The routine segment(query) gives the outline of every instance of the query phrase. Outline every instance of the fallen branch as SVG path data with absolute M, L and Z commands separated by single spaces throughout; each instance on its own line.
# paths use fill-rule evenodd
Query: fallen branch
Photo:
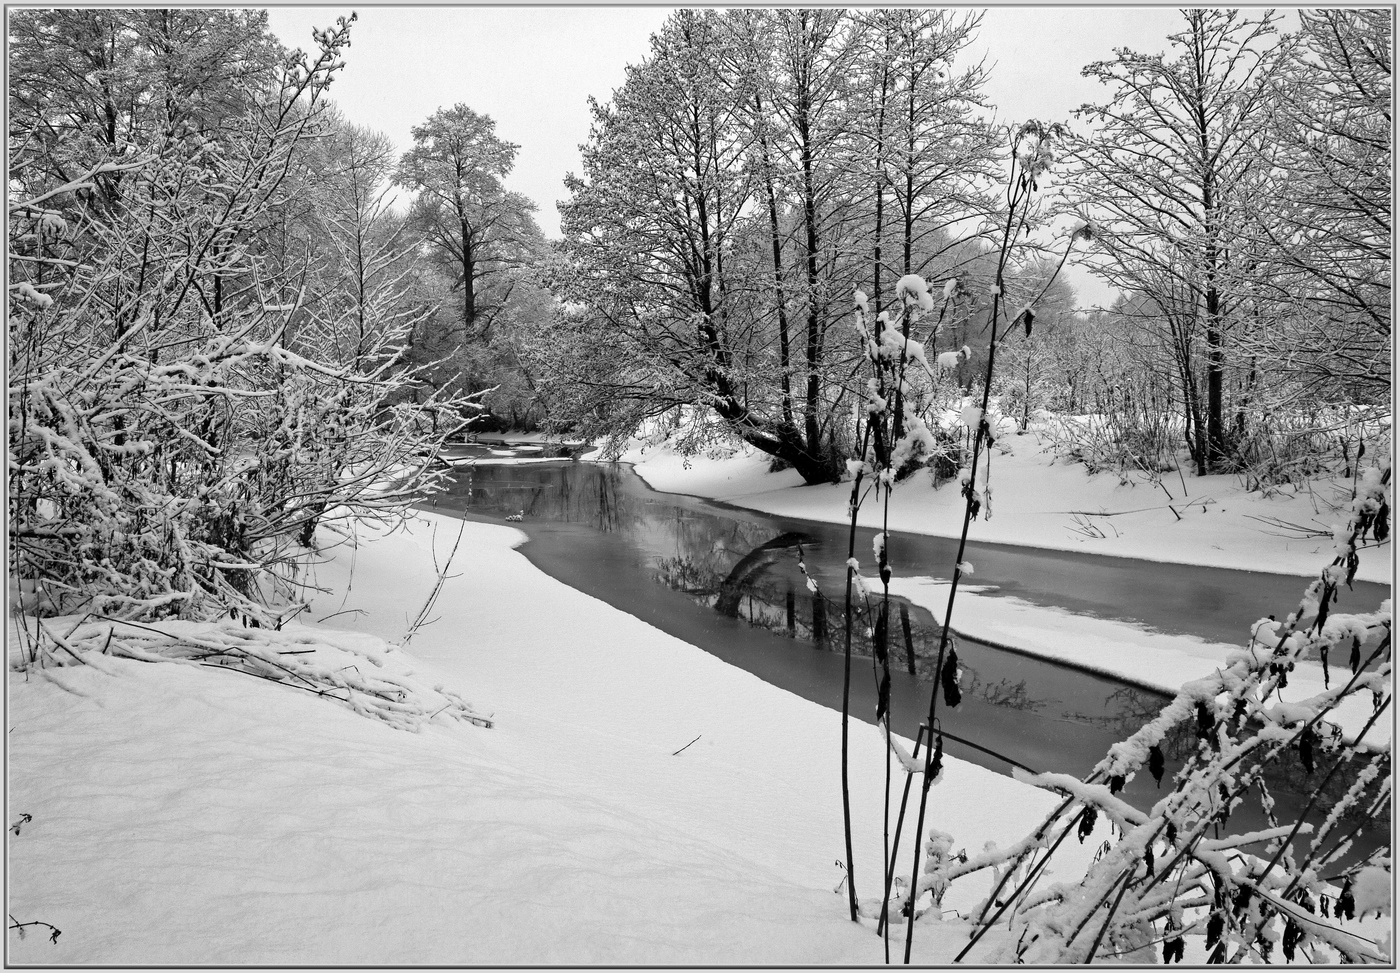
M 232 623 L 212 624 L 174 623 L 184 631 L 163 631 L 155 626 L 132 623 L 93 623 L 78 627 L 60 645 L 74 658 L 72 663 L 50 653 L 42 664 L 57 666 L 89 663 L 82 656 L 102 652 L 147 663 L 175 662 L 238 672 L 339 701 L 362 715 L 381 719 L 397 728 L 416 731 L 441 714 L 482 727 L 492 727 L 491 718 L 478 714 L 464 698 L 440 685 L 427 690 L 407 673 L 388 672 L 398 664 L 388 653 L 356 649 L 310 631 L 234 627 Z M 360 666 L 343 664 L 347 653 L 374 667 L 363 673 Z
M 403 639 L 399 642 L 400 647 L 406 646 L 424 624 L 428 624 L 427 618 L 441 592 L 443 586 L 448 577 L 447 572 L 460 545 L 466 521 L 462 519 L 459 523 L 459 531 L 445 563 L 438 569 L 435 584 L 418 614 L 409 627 Z M 435 566 L 436 568 L 436 550 L 435 545 L 433 549 Z
M 56 944 L 61 932 L 58 928 L 49 923 L 41 921 L 33 921 L 22 923 L 18 922 L 12 914 L 7 914 L 12 923 L 8 928 L 17 930 L 21 939 L 25 937 L 25 928 L 31 926 L 44 926 L 51 930 L 50 942 Z
M 1204 498 L 1187 502 L 1127 510 L 1110 512 L 1101 511 L 1074 510 L 1059 512 L 1067 515 L 1091 517 L 1113 517 L 1165 509 L 1170 509 L 1175 513 L 1175 505 L 1184 508 L 1199 506 L 1204 506 L 1217 503 L 1213 498 Z

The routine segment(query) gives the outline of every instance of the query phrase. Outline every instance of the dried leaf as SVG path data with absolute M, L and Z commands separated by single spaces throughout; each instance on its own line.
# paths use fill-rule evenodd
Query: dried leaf
M 1096 823 L 1097 814 L 1097 810 L 1094 806 L 1090 805 L 1085 807 L 1080 819 L 1077 831 L 1077 836 L 1081 844 L 1092 834 Z
M 1012 323 L 1012 329 L 1019 325 L 1023 326 L 1027 339 L 1031 336 L 1033 322 L 1035 318 L 1035 313 L 1028 307 L 1023 309 Z
M 1207 925 L 1206 934 L 1206 948 L 1209 949 L 1219 943 L 1224 929 L 1224 915 L 1220 912 L 1216 910 L 1212 915 Z
M 946 658 L 941 674 L 941 681 L 946 705 L 955 709 L 961 702 L 961 691 L 957 680 L 958 664 L 956 649 L 952 648 Z
M 1233 906 L 1233 913 L 1238 916 L 1245 914 L 1253 895 L 1253 888 L 1248 885 L 1241 885 L 1237 890 Z
M 1165 940 L 1163 944 L 1163 961 L 1164 965 L 1169 965 L 1174 959 L 1179 964 L 1183 961 L 1184 955 L 1184 942 L 1179 935 L 1173 938 Z
M 1285 927 L 1282 938 L 1282 951 L 1286 960 L 1292 962 L 1295 957 L 1296 947 L 1303 938 L 1303 933 L 1301 928 L 1292 918 L 1288 918 L 1285 923 Z
M 1355 919 L 1355 904 L 1352 889 L 1352 882 L 1349 877 L 1345 882 L 1342 890 L 1336 901 L 1335 913 L 1337 918 Z

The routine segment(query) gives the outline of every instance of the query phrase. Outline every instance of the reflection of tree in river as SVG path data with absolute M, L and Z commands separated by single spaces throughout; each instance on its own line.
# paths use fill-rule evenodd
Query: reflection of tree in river
M 652 530 L 666 535 L 656 546 L 674 551 L 677 557 L 689 557 L 701 562 L 722 577 L 730 572 L 736 562 L 774 535 L 769 525 L 674 508 L 666 517 L 653 517 L 650 525 Z
M 751 575 L 761 568 L 749 571 L 755 563 L 765 561 L 769 552 L 761 552 L 750 561 L 740 557 L 733 566 L 727 562 L 736 560 L 725 547 L 699 557 L 685 555 L 657 559 L 655 580 L 690 596 L 702 604 L 729 617 L 747 621 L 752 625 L 789 637 L 819 643 L 824 642 L 829 631 L 824 617 L 826 603 L 817 603 L 804 589 L 800 596 L 793 583 L 785 581 L 757 583 Z
M 571 466 L 533 468 L 528 478 L 517 478 L 514 467 L 507 465 L 468 465 L 463 467 L 444 492 L 446 501 L 464 500 L 472 510 L 505 514 L 523 512 L 527 519 L 555 520 L 588 525 L 606 534 L 641 526 L 646 518 L 646 507 L 621 488 L 621 473 L 615 469 L 602 467 L 592 476 L 578 477 Z
M 1020 711 L 1037 712 L 1043 709 L 1051 702 L 1061 701 L 1032 698 L 1028 689 L 1028 682 L 1024 680 L 1014 682 L 1009 679 L 1004 678 L 995 683 L 984 682 L 974 668 L 964 664 L 961 683 L 964 696 L 972 696 L 980 699 L 987 704 Z
M 1170 697 L 1160 692 L 1124 685 L 1105 697 L 1105 714 L 1067 713 L 1065 718 L 1084 724 L 1104 728 L 1114 739 L 1124 739 L 1158 716 L 1163 708 L 1170 702 Z M 1177 724 L 1164 737 L 1163 753 L 1168 761 L 1181 761 L 1194 751 L 1197 743 L 1196 737 L 1187 724 Z

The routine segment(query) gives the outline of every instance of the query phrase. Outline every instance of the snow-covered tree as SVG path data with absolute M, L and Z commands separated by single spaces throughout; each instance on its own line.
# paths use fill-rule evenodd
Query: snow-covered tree
M 1227 9 L 1183 10 L 1184 28 L 1170 37 L 1171 53 L 1147 55 L 1120 48 L 1114 59 L 1089 65 L 1083 72 L 1109 87 L 1113 100 L 1081 108 L 1076 114 L 1089 126 L 1069 151 L 1077 167 L 1073 188 L 1079 211 L 1101 225 L 1099 273 L 1120 289 L 1146 294 L 1169 316 L 1175 346 L 1195 360 L 1181 363 L 1191 453 L 1203 473 L 1225 466 L 1232 451 L 1227 428 L 1227 383 L 1237 327 L 1236 285 L 1241 275 L 1240 245 L 1247 237 L 1244 214 L 1261 161 L 1254 149 L 1268 126 L 1270 82 L 1282 68 L 1286 47 L 1277 43 L 1273 14 L 1255 18 Z
M 896 275 L 950 276 L 957 266 L 946 255 L 951 245 L 975 233 L 996 207 L 988 190 L 996 178 L 998 131 L 973 113 L 985 103 L 982 90 L 988 75 L 981 63 L 957 71 L 954 60 L 974 41 L 981 15 L 940 9 L 892 9 L 872 12 L 869 20 L 871 53 L 881 73 L 887 70 L 890 90 L 886 99 L 883 146 L 878 164 L 892 198 L 895 236 L 889 259 Z
M 435 264 L 443 270 L 460 302 L 460 323 L 456 329 L 463 339 L 487 339 L 495 317 L 505 305 L 514 280 L 511 272 L 526 265 L 538 250 L 542 238 L 532 216 L 536 206 L 523 195 L 505 189 L 503 182 L 513 168 L 518 146 L 496 136 L 494 121 L 463 104 L 441 109 L 412 130 L 414 145 L 401 159 L 394 179 L 415 194 L 409 220 L 421 236 Z
M 160 140 L 188 144 L 191 150 L 238 124 L 259 90 L 274 82 L 276 70 L 285 53 L 267 31 L 266 11 L 90 8 L 16 10 L 8 25 L 10 176 L 23 196 L 76 179 L 104 162 L 124 159 Z M 119 211 L 128 170 L 114 167 L 91 177 L 92 185 L 76 191 L 76 198 L 94 211 Z
M 1007 284 L 1008 300 L 1016 309 L 1034 303 L 1036 308 L 1033 329 L 1004 345 L 1000 408 L 1003 414 L 1015 418 L 1021 433 L 1026 431 L 1035 412 L 1051 405 L 1057 397 L 1056 389 L 1063 384 L 1062 369 L 1078 357 L 1073 350 L 1075 294 L 1068 282 L 1056 272 L 1060 269 L 1051 261 L 1043 258 L 1025 267 L 1019 267 Z
M 681 11 L 653 39 L 650 59 L 632 68 L 608 105 L 594 103 L 594 127 L 583 153 L 584 175 L 568 177 L 571 199 L 561 206 L 565 239 L 556 277 L 566 303 L 560 326 L 571 353 L 553 357 L 551 384 L 576 397 L 569 413 L 588 432 L 625 439 L 642 420 L 683 404 L 714 411 L 735 435 L 797 468 L 809 480 L 832 479 L 832 468 L 811 423 L 784 418 L 784 398 L 774 394 L 777 376 L 760 368 L 765 359 L 750 356 L 757 322 L 744 295 L 753 283 L 735 267 L 743 220 L 755 187 L 745 162 L 752 140 L 738 115 L 750 110 L 750 78 L 721 71 L 731 39 L 719 13 Z M 819 333 L 807 349 L 808 368 L 821 361 Z M 771 288 L 772 266 L 760 268 Z
M 309 291 L 305 278 L 289 287 L 281 265 L 260 248 L 301 156 L 320 134 L 326 89 L 341 66 L 351 21 L 316 33 L 315 54 L 283 53 L 270 76 L 252 75 L 216 128 L 141 130 L 130 148 L 61 180 L 52 166 L 20 156 L 9 209 L 9 460 L 10 566 L 34 610 L 130 617 L 177 614 L 202 618 L 228 609 L 268 624 L 298 610 L 295 561 L 316 524 L 329 517 L 396 516 L 438 475 L 431 462 L 444 433 L 461 426 L 468 403 L 447 397 L 420 405 L 394 404 L 412 375 L 400 361 L 405 328 L 378 308 L 357 355 L 297 345 L 287 337 Z M 356 327 L 348 310 L 323 324 L 337 334 Z
M 1270 262 L 1264 295 L 1270 302 L 1270 327 L 1260 329 L 1253 342 L 1270 370 L 1287 378 L 1299 394 L 1335 401 L 1386 401 L 1391 377 L 1391 257 L 1393 244 L 1392 149 L 1392 12 L 1382 9 L 1301 10 L 1296 54 L 1275 80 L 1268 140 L 1261 146 L 1277 174 L 1268 191 L 1253 195 L 1256 245 Z
M 566 417 L 594 433 L 625 437 L 644 419 L 685 404 L 698 421 L 714 415 L 734 435 L 792 466 L 811 482 L 836 478 L 850 439 L 851 378 L 861 354 L 843 324 L 845 296 L 868 276 L 876 244 L 885 247 L 882 262 L 896 272 L 904 249 L 911 261 L 930 262 L 950 241 L 945 224 L 903 240 L 894 227 L 898 205 L 911 213 L 911 229 L 938 216 L 948 224 L 978 219 L 964 207 L 980 170 L 964 171 L 969 158 L 983 166 L 992 155 L 982 126 L 970 117 L 981 75 L 977 69 L 953 79 L 951 62 L 969 41 L 975 19 L 893 15 L 879 44 L 874 19 L 838 9 L 678 13 L 654 39 L 651 56 L 596 114 L 582 177 L 569 180 L 572 198 L 564 207 L 566 243 L 556 279 L 568 282 L 548 387 L 556 403 L 567 399 Z M 865 78 L 885 76 L 887 125 L 872 123 Z M 899 195 L 882 166 L 904 174 Z

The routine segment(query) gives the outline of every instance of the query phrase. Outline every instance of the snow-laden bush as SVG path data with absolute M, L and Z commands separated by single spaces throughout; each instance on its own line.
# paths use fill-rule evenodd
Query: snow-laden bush
M 115 617 L 208 617 L 230 610 L 273 625 L 296 610 L 295 592 L 284 584 L 296 553 L 327 517 L 396 516 L 442 473 L 432 463 L 442 439 L 461 426 L 468 402 L 450 395 L 409 402 L 415 374 L 401 363 L 410 322 L 391 314 L 355 323 L 363 338 L 352 361 L 288 340 L 289 328 L 317 320 L 305 305 L 314 279 L 275 270 L 261 235 L 284 203 L 285 178 L 317 133 L 325 93 L 349 38 L 346 20 L 320 35 L 316 56 L 286 55 L 269 90 L 258 86 L 214 134 L 169 129 L 122 161 L 102 161 L 74 179 L 50 185 L 40 168 L 22 169 L 9 211 L 9 461 L 10 569 L 29 608 L 48 613 L 88 612 Z M 120 174 L 120 192 L 95 205 L 93 187 Z
M 1313 405 L 1305 410 L 1299 408 L 1262 410 L 1241 417 L 1235 447 L 1236 467 L 1247 488 L 1271 494 L 1283 487 L 1306 490 L 1309 480 L 1338 473 L 1349 478 L 1366 456 L 1377 462 L 1388 459 L 1390 451 L 1390 411 L 1382 407 Z
M 1090 474 L 1110 470 L 1126 482 L 1138 477 L 1151 481 L 1158 479 L 1161 474 L 1189 468 L 1190 460 L 1184 437 L 1185 425 L 1180 416 L 1170 411 L 1169 404 L 1159 400 L 1142 401 L 1126 393 L 1122 396 L 1110 395 L 1100 401 L 1104 411 L 1082 415 L 1054 415 L 1045 423 L 1043 429 L 1057 455 L 1084 465 Z
M 1307 588 L 1297 609 L 1280 621 L 1266 617 L 1252 626 L 1250 640 L 1214 676 L 1186 684 L 1157 717 L 1119 744 L 1082 780 L 1064 774 L 1019 775 L 1024 782 L 1062 793 L 1065 799 L 1038 829 L 1011 847 L 964 859 L 938 859 L 914 892 L 916 918 L 921 895 L 936 903 L 951 882 L 987 867 L 999 871 L 991 893 L 971 915 L 972 939 L 959 958 L 991 928 L 1006 922 L 1012 933 L 992 960 L 1021 963 L 1079 963 L 1141 959 L 1160 947 L 1166 960 L 1182 958 L 1183 936 L 1204 937 L 1209 963 L 1296 957 L 1313 963 L 1334 952 L 1346 962 L 1390 963 L 1390 948 L 1349 930 L 1340 921 L 1356 917 L 1362 900 L 1372 910 L 1389 909 L 1388 897 L 1373 890 L 1390 884 L 1391 848 L 1387 845 L 1347 865 L 1358 835 L 1391 800 L 1391 757 L 1389 743 L 1367 739 L 1377 722 L 1389 721 L 1393 689 L 1391 654 L 1392 605 L 1388 598 L 1374 611 L 1343 614 L 1330 609 L 1353 578 L 1367 536 L 1381 542 L 1389 536 L 1391 469 L 1371 467 L 1360 477 L 1346 522 L 1334 530 L 1333 560 Z M 1128 779 L 1145 770 L 1164 784 L 1164 740 L 1183 728 L 1197 736 L 1197 746 L 1160 800 L 1147 809 L 1136 808 L 1119 794 Z M 1082 877 L 1043 882 L 1056 849 L 1073 833 L 1084 839 L 1100 815 L 1112 823 L 1113 838 Z M 1280 813 L 1265 783 L 1265 770 L 1294 753 L 1316 787 L 1306 808 L 1289 815 Z M 1320 658 L 1328 688 L 1311 698 L 1285 701 L 1281 693 L 1298 661 Z M 1229 830 L 1230 815 L 1245 801 L 1258 801 L 1269 826 L 1246 834 Z M 1338 707 L 1354 696 L 1369 702 L 1370 715 L 1359 728 L 1344 734 L 1337 720 Z M 910 896 L 902 889 L 888 909 L 892 915 L 907 910 Z M 1329 653 L 1347 652 L 1346 662 L 1329 671 Z M 1314 810 L 1322 819 L 1318 826 L 1304 820 Z

